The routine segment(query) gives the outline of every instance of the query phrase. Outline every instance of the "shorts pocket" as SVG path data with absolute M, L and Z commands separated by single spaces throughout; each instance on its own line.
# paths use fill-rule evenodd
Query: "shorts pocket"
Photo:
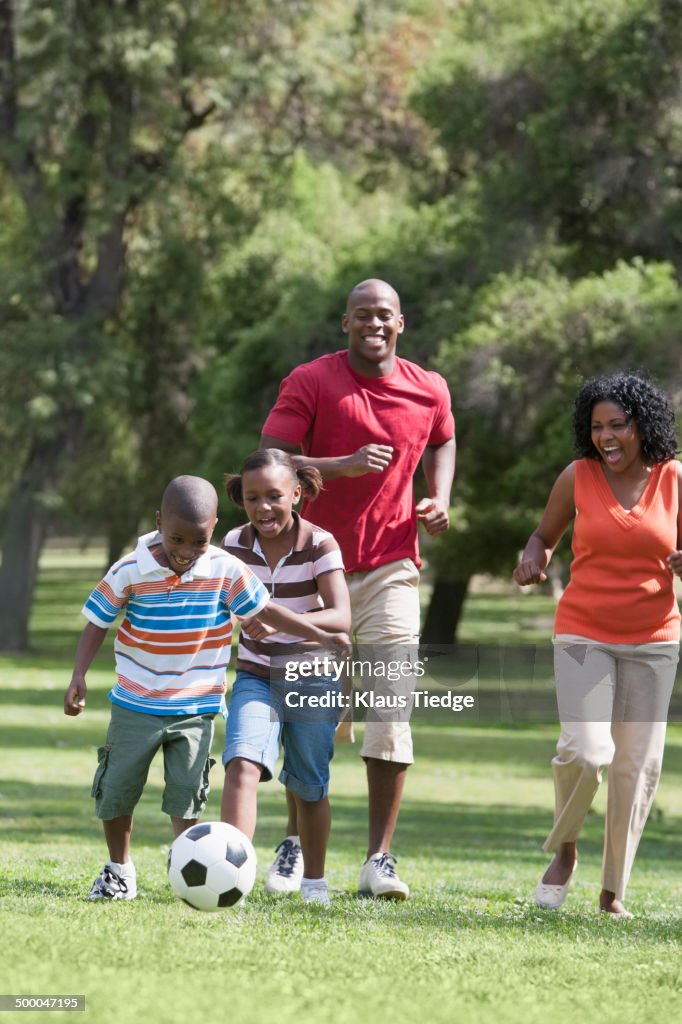
M 97 752 L 98 758 L 98 766 L 95 773 L 91 789 L 91 796 L 98 799 L 101 795 L 101 784 L 105 773 L 107 769 L 110 751 L 110 746 L 106 745 L 99 748 Z

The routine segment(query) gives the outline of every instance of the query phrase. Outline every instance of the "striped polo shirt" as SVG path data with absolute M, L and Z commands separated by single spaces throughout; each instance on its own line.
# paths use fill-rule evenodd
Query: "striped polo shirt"
M 256 530 L 252 524 L 232 529 L 222 541 L 223 548 L 231 555 L 245 563 L 254 573 L 276 603 L 298 613 L 305 613 L 324 607 L 318 589 L 317 578 L 330 571 L 344 569 L 339 545 L 330 533 L 303 519 L 294 511 L 296 530 L 294 543 L 289 553 L 271 570 L 261 548 Z M 318 644 L 283 633 L 275 633 L 260 642 L 252 640 L 242 632 L 240 636 L 236 668 L 268 679 L 282 676 L 285 661 L 304 659 L 311 650 L 320 655 L 324 653 Z
M 158 563 L 148 548 L 162 540 L 156 531 L 140 537 L 135 551 L 115 563 L 89 597 L 82 610 L 85 617 L 100 629 L 110 627 L 122 609 L 126 615 L 115 636 L 115 656 L 117 681 L 108 696 L 112 702 L 130 710 L 163 716 L 214 713 L 224 709 L 225 672 L 230 659 L 232 632 L 231 614 L 246 620 L 261 611 L 269 602 L 269 595 L 252 571 L 237 559 L 213 544 L 182 577 Z

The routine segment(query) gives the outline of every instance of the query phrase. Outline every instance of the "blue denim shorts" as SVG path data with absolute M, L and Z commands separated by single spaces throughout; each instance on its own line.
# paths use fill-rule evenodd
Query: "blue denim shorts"
M 298 711 L 285 705 L 283 688 L 251 673 L 238 671 L 229 701 L 224 751 L 222 757 L 224 767 L 237 756 L 263 766 L 261 781 L 269 781 L 273 776 L 281 742 L 283 749 L 283 764 L 278 780 L 303 800 L 314 803 L 327 795 L 329 784 L 329 767 L 334 751 L 334 735 L 340 712 L 339 706 Z M 320 697 L 328 693 L 334 701 L 341 693 L 341 684 L 324 678 L 305 679 L 305 687 L 297 687 L 296 691 Z

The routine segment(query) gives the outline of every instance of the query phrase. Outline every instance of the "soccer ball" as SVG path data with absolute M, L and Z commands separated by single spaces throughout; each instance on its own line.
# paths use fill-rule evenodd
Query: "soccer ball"
M 213 911 L 233 906 L 251 891 L 255 880 L 257 861 L 254 849 L 248 838 L 234 826 L 220 822 L 207 822 L 194 825 L 176 838 L 170 850 L 168 860 L 168 874 L 170 885 L 177 896 L 198 910 Z

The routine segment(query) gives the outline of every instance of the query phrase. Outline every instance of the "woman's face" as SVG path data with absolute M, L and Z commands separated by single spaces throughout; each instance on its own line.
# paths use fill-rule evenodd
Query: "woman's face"
M 636 421 L 633 417 L 627 415 L 617 403 L 602 400 L 593 406 L 591 416 L 591 439 L 598 453 L 608 468 L 614 472 L 622 472 L 641 459 L 641 440 Z

